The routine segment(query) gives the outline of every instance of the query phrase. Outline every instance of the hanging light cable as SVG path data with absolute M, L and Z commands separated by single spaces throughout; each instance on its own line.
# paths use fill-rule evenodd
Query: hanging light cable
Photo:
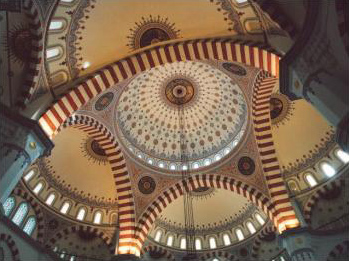
M 184 112 L 183 103 L 180 103 L 178 107 L 179 124 L 180 132 L 180 146 L 181 168 L 182 179 L 184 186 L 183 192 L 184 204 L 185 233 L 186 235 L 186 251 L 187 255 L 182 260 L 196 260 L 195 235 L 194 215 L 193 210 L 193 200 L 191 191 L 191 187 L 189 183 L 190 171 L 190 167 L 187 148 L 185 130 L 185 117 Z M 185 168 L 182 166 L 186 166 Z

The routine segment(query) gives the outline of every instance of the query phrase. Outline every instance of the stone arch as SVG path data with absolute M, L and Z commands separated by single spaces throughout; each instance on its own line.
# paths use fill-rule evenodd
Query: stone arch
M 80 231 L 92 233 L 95 233 L 96 236 L 103 240 L 108 247 L 110 251 L 110 254 L 114 254 L 115 248 L 111 238 L 106 234 L 102 231 L 101 231 L 97 228 L 85 225 L 75 225 L 77 226 L 72 226 L 64 229 L 58 232 L 51 238 L 46 242 L 45 246 L 48 248 L 52 248 L 56 242 L 62 238 L 63 237 Z
M 211 174 L 197 174 L 186 180 L 182 180 L 163 191 L 147 208 L 140 217 L 136 229 L 136 237 L 137 243 L 141 248 L 145 241 L 152 225 L 156 218 L 166 207 L 169 204 L 180 196 L 186 191 L 196 189 L 200 187 L 210 187 L 229 190 L 241 195 L 250 200 L 266 213 L 272 221 L 275 219 L 277 214 L 274 206 L 271 202 L 269 198 L 251 186 L 235 179 L 231 177 Z
M 240 40 L 228 38 L 213 38 L 211 39 L 202 39 L 173 42 L 166 44 L 149 48 L 127 57 L 100 69 L 62 97 L 45 112 L 38 121 L 49 137 L 52 137 L 61 124 L 83 105 L 93 98 L 98 94 L 114 85 L 123 81 L 141 72 L 157 66 L 178 61 L 201 60 L 215 59 L 216 60 L 224 60 L 241 63 L 261 69 L 278 78 L 279 70 L 279 56 L 271 51 L 263 49 L 255 45 L 251 42 L 247 43 Z
M 93 118 L 85 115 L 74 115 L 65 121 L 57 131 L 70 126 L 84 131 L 91 137 L 97 141 L 104 150 L 108 158 L 115 181 L 118 205 L 119 229 L 119 242 L 117 252 L 121 254 L 134 254 L 140 251 L 134 243 L 135 231 L 135 205 L 131 186 L 131 182 L 122 151 L 118 143 L 115 139 L 113 135 L 104 125 Z
M 307 224 L 311 225 L 311 218 L 313 207 L 316 205 L 323 195 L 334 189 L 345 186 L 345 181 L 342 179 L 337 179 L 321 187 L 313 193 L 313 194 L 307 201 L 304 206 L 304 211 L 303 209 L 304 217 L 304 218 Z
M 33 94 L 38 82 L 38 77 L 41 66 L 43 46 L 43 27 L 40 18 L 39 12 L 39 8 L 33 0 L 23 0 L 23 8 L 27 16 L 30 21 L 29 26 L 31 37 L 31 46 L 32 46 L 29 64 L 29 69 L 26 78 L 24 82 L 24 90 L 20 101 L 18 105 L 24 109 L 26 105 L 30 100 Z
M 216 251 L 211 251 L 207 253 L 200 255 L 200 260 L 204 261 L 208 259 L 217 257 L 224 258 L 227 260 L 232 261 L 238 260 L 234 258 L 236 257 L 235 256 L 228 252 L 220 250 L 214 250 Z
M 275 228 L 273 225 L 269 224 L 270 225 L 266 225 L 262 230 L 256 237 L 253 243 L 252 248 L 252 252 L 251 254 L 252 258 L 256 259 L 257 261 L 258 253 L 259 249 L 264 238 L 269 236 L 276 232 Z
M 141 251 L 141 257 L 146 253 L 151 251 L 155 251 L 158 252 L 163 255 L 169 260 L 171 261 L 175 261 L 175 259 L 172 253 L 163 248 L 159 246 L 150 245 L 146 245 L 148 246 L 143 247 Z
M 35 213 L 37 224 L 37 236 L 36 240 L 42 243 L 43 242 L 44 230 L 45 224 L 43 214 L 41 210 L 41 208 L 39 204 L 35 198 L 27 192 L 19 188 L 17 188 L 13 191 L 13 195 L 14 194 L 21 197 L 23 199 L 31 206 Z
M 14 240 L 12 239 L 11 235 L 6 234 L 2 233 L 0 235 L 0 241 L 4 241 L 6 243 L 10 250 L 12 255 L 13 260 L 15 261 L 19 261 L 21 260 L 19 255 L 19 251 Z
M 277 157 L 272 134 L 270 114 L 270 98 L 273 90 L 278 81 L 276 77 L 271 77 L 270 73 L 262 71 L 257 76 L 254 84 L 252 110 L 252 116 L 255 136 L 261 162 L 266 182 L 267 183 L 271 198 L 277 212 L 277 217 L 274 221 L 274 224 L 278 229 L 280 233 L 286 229 L 299 226 L 299 222 L 290 201 L 286 186 L 283 178 L 281 172 Z
M 345 241 L 335 246 L 331 252 L 329 254 L 326 260 L 329 261 L 333 261 L 337 260 L 337 257 L 343 253 L 348 252 L 349 248 L 349 241 L 347 240 L 345 240 Z

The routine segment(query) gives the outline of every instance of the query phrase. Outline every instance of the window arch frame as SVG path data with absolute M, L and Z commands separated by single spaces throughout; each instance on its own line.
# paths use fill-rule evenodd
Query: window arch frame
M 334 177 L 337 173 L 336 169 L 333 166 L 330 162 L 326 161 L 321 161 L 319 164 L 319 168 L 322 173 L 323 173 L 325 177 L 330 178 Z M 333 171 L 333 173 L 327 173 L 327 171 Z M 325 168 L 324 166 L 328 167 L 328 170 L 323 169 Z
M 196 237 L 194 241 L 196 251 L 197 250 L 202 250 L 203 246 L 202 242 L 204 241 L 199 237 Z M 197 243 L 198 241 L 199 243 L 198 245 Z M 199 245 L 199 248 L 198 246 Z
M 309 172 L 305 172 L 303 178 L 304 176 L 304 179 L 306 183 L 309 186 L 307 187 L 313 188 L 317 186 L 318 184 L 319 186 L 319 182 L 313 173 Z M 308 179 L 307 177 L 310 176 L 315 182 L 315 183 L 313 186 L 311 183 Z
M 239 227 L 234 230 L 235 234 L 235 235 L 240 243 L 242 241 L 245 240 L 245 236 L 242 229 Z M 241 233 L 241 234 L 239 233 L 240 231 Z
M 257 212 L 257 213 L 254 214 L 254 216 L 260 226 L 261 226 L 265 225 L 266 221 L 262 216 L 261 214 Z
M 166 240 L 166 246 L 171 247 L 173 247 L 174 239 L 174 235 L 172 234 L 168 234 Z M 169 241 L 171 237 L 171 244 L 169 244 Z
M 4 215 L 9 218 L 11 217 L 11 214 L 13 214 L 15 209 L 16 209 L 16 198 L 13 196 L 11 196 L 7 198 L 2 206 L 4 210 L 5 214 L 4 212 Z M 5 205 L 8 200 L 12 200 L 10 199 L 14 200 L 11 202 L 13 202 L 11 207 L 7 214 L 6 213 Z
M 183 250 L 186 250 L 187 248 L 186 244 L 187 246 L 186 238 L 182 236 L 179 241 L 179 248 Z
M 24 201 L 22 201 L 18 206 L 11 219 L 11 221 L 19 227 L 21 227 L 21 226 L 23 223 L 25 219 L 29 212 L 29 207 L 30 209 L 29 203 L 28 203 Z M 14 220 L 18 212 L 22 206 L 26 206 L 25 211 L 24 209 L 24 214 L 22 214 L 22 217 L 20 216 L 21 219 L 17 222 Z
M 246 225 L 248 232 L 249 230 L 250 235 L 252 235 L 256 233 L 257 231 L 256 227 L 251 220 L 247 220 L 249 221 L 246 221 Z M 249 225 L 253 226 L 252 227 L 252 229 L 251 229 Z M 251 231 L 252 230 L 254 231 Z
M 37 173 L 37 169 L 33 168 L 29 169 L 23 176 L 23 180 L 27 183 L 29 182 L 35 177 Z
M 103 212 L 100 210 L 98 210 L 94 212 L 93 219 L 93 224 L 99 225 L 103 223 Z M 99 222 L 96 222 L 96 218 L 98 214 L 100 215 Z
M 40 195 L 40 194 L 46 186 L 46 184 L 43 180 L 39 180 L 32 189 L 32 192 L 36 195 Z M 41 188 L 39 188 L 37 192 L 35 191 L 36 189 L 41 183 Z
M 343 157 L 347 157 L 346 155 L 348 155 L 348 158 L 349 156 L 349 154 L 344 151 L 340 149 L 336 149 L 334 153 L 334 155 L 336 158 L 337 159 L 343 164 L 347 164 L 349 163 L 349 157 L 347 161 L 340 156 L 338 156 L 338 153 L 344 153 Z
M 84 221 L 87 215 L 87 211 L 88 212 L 86 208 L 87 207 L 79 207 L 77 212 L 76 215 L 76 219 L 79 221 Z M 79 216 L 82 215 L 82 217 Z M 82 213 L 84 214 L 81 214 Z
M 68 215 L 70 210 L 71 210 L 72 204 L 69 200 L 67 200 L 63 201 L 63 202 L 60 208 L 59 207 L 59 212 L 64 215 Z M 64 212 L 62 212 L 63 208 L 66 203 L 68 204 L 68 207 L 66 211 Z
M 163 235 L 163 231 L 161 229 L 157 229 L 155 232 L 154 237 L 154 241 L 159 242 L 161 241 Z
M 32 236 L 32 235 L 35 230 L 37 226 L 37 220 L 35 216 L 36 215 L 30 215 L 26 220 L 24 223 L 23 228 L 23 232 L 24 232 L 30 236 Z M 27 225 L 30 220 L 34 220 L 34 224 L 29 233 L 25 231 Z
M 208 237 L 209 249 L 217 249 L 217 239 L 216 237 L 211 235 L 211 236 Z
M 58 33 L 62 33 L 67 27 L 68 22 L 67 21 L 64 17 L 58 17 L 57 16 L 53 17 L 50 21 L 50 22 L 48 26 L 48 33 L 53 34 Z M 51 23 L 53 22 L 61 22 L 62 24 L 62 26 L 60 28 L 56 29 L 50 29 Z
M 223 233 L 222 237 L 224 246 L 230 246 L 232 241 L 231 242 L 231 238 L 229 234 L 227 233 Z M 227 241 L 226 239 L 227 237 Z
M 52 206 L 55 202 L 57 198 L 57 196 L 55 192 L 50 192 L 47 196 L 45 200 L 45 204 L 49 206 Z M 52 195 L 53 197 L 53 198 L 50 204 L 48 204 L 47 200 L 48 202 L 48 200 Z
M 64 56 L 64 48 L 60 45 L 55 45 L 51 46 L 48 46 L 45 50 L 45 60 L 48 62 L 54 61 L 58 60 Z M 48 57 L 48 52 L 51 50 L 53 50 L 56 49 L 58 50 L 58 54 L 53 56 Z

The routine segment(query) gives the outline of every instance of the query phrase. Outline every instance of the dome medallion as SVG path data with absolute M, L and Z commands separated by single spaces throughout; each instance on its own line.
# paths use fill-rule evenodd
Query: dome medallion
M 206 63 L 188 61 L 186 62 L 177 62 L 156 67 L 138 75 L 126 86 L 120 95 L 116 111 L 117 129 L 119 138 L 130 154 L 149 165 L 162 169 L 167 169 L 172 172 L 188 169 L 196 169 L 210 165 L 217 162 L 231 152 L 241 139 L 246 128 L 247 120 L 247 106 L 243 93 L 235 81 L 219 69 Z M 181 153 L 183 148 L 187 152 L 189 166 L 181 162 Z M 180 114 L 182 118 L 180 125 Z

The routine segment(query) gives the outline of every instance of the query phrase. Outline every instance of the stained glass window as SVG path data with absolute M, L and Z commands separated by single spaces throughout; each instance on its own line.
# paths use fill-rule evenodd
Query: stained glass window
M 28 209 L 28 204 L 24 202 L 22 202 L 17 209 L 14 216 L 13 216 L 12 220 L 16 225 L 20 226 L 28 212 L 29 208 Z
M 12 197 L 10 197 L 4 202 L 3 207 L 5 212 L 5 216 L 9 216 L 14 208 L 15 206 L 15 199 Z
M 24 226 L 23 231 L 29 235 L 31 235 L 33 232 L 36 226 L 36 221 L 35 217 L 31 216 L 31 218 L 30 216 Z

